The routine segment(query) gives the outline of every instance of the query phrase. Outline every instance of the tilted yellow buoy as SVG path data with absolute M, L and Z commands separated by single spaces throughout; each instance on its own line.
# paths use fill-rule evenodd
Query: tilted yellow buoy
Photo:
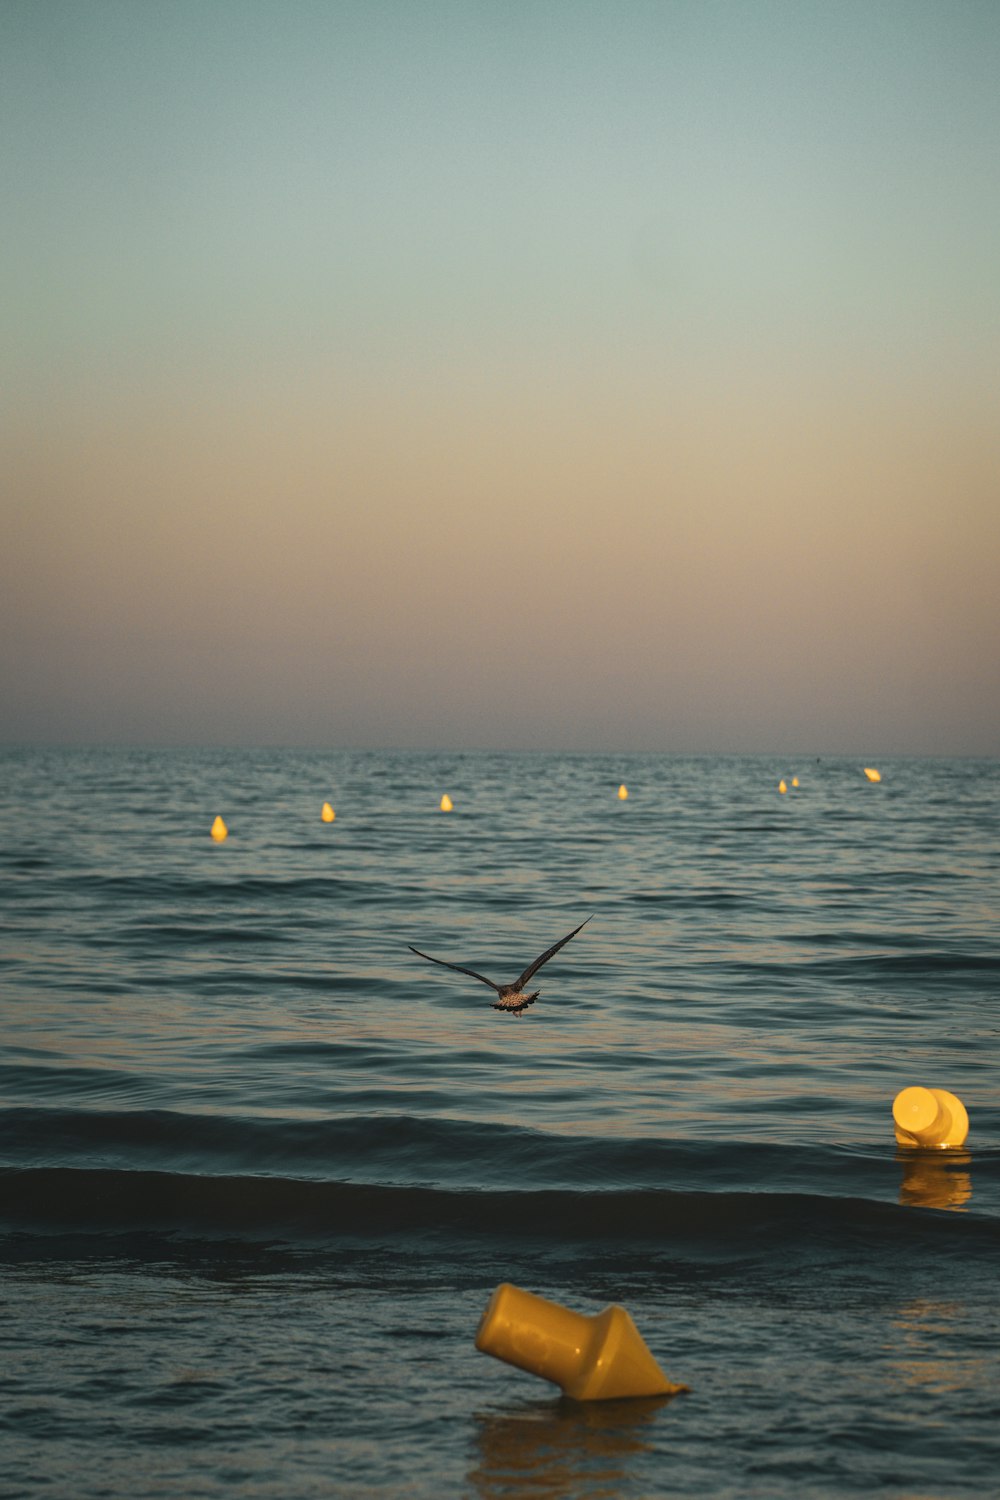
M 453 810 L 453 802 L 449 795 L 446 793 L 442 795 L 440 806 L 440 811 L 449 811 Z
M 571 1398 L 581 1401 L 672 1395 L 689 1388 L 670 1381 L 651 1354 L 627 1311 L 615 1303 L 594 1316 L 582 1315 L 504 1282 L 495 1289 L 479 1324 L 474 1347 L 497 1358 L 555 1383 Z
M 877 769 L 866 767 L 864 769 L 864 773 L 868 780 L 873 783 L 877 783 L 881 781 L 881 774 Z
M 618 791 L 618 798 L 621 800 L 626 800 L 629 795 L 627 787 L 623 784 L 620 784 Z
M 900 1091 L 894 1099 L 892 1110 L 897 1144 L 902 1146 L 930 1148 L 960 1147 L 965 1143 L 969 1129 L 968 1114 L 962 1102 L 953 1094 L 942 1089 L 911 1086 Z
M 329 801 L 323 804 L 321 815 L 323 821 L 329 823 L 335 820 L 335 812 Z
M 211 836 L 215 841 L 220 842 L 224 841 L 228 835 L 228 829 L 221 816 L 216 816 L 211 829 Z
M 783 778 L 782 780 L 779 781 L 778 789 L 779 793 L 783 794 L 787 793 L 787 786 Z

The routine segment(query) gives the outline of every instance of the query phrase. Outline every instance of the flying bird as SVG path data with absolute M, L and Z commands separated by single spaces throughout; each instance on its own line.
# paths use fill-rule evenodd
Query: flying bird
M 537 999 L 540 991 L 525 994 L 525 987 L 540 967 L 550 959 L 590 921 L 590 916 L 583 923 L 550 947 L 531 963 L 513 983 L 501 985 L 472 969 L 433 957 L 408 944 L 411 951 L 428 960 L 470 976 L 479 980 L 493 989 L 499 996 L 492 1008 L 518 1016 Z

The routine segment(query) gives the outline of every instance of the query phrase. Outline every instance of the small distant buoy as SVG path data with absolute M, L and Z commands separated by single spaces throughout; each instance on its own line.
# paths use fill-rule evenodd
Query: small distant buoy
M 787 787 L 786 783 L 783 779 L 779 781 L 778 787 L 779 793 L 783 794 L 787 793 Z
M 324 822 L 329 823 L 335 820 L 335 812 L 329 801 L 323 804 L 321 816 Z
M 447 812 L 453 810 L 453 802 L 449 795 L 446 793 L 442 795 L 440 803 L 440 810 Z
M 228 835 L 228 829 L 224 821 L 221 816 L 216 816 L 211 829 L 211 836 L 215 841 L 220 842 L 224 841 Z
M 792 788 L 799 788 L 799 780 L 797 776 L 793 776 L 791 783 Z
M 877 769 L 866 767 L 864 769 L 864 773 L 868 780 L 873 783 L 877 783 L 881 781 L 881 774 Z
M 626 800 L 629 795 L 627 787 L 623 784 L 620 784 L 618 791 L 618 798 L 621 800 Z
M 953 1094 L 943 1089 L 912 1086 L 903 1089 L 895 1097 L 892 1108 L 897 1144 L 902 1146 L 930 1148 L 960 1147 L 965 1143 L 969 1129 L 968 1115 L 963 1103 Z
M 615 1303 L 596 1315 L 582 1315 L 504 1282 L 496 1288 L 481 1318 L 475 1339 L 476 1349 L 558 1385 L 568 1397 L 578 1401 L 605 1400 L 674 1395 L 689 1388 L 670 1380 L 661 1369 L 625 1308 Z

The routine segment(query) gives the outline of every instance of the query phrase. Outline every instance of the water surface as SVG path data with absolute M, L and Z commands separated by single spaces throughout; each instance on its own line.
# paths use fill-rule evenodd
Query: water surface
M 0 1493 L 134 1495 L 207 1496 L 787 1495 L 992 1496 L 998 1467 L 1000 1062 L 1000 766 L 997 762 L 887 761 L 875 786 L 855 761 L 460 754 L 13 750 L 0 753 L 0 1005 L 0 1241 L 4 1294 Z M 475 1353 L 471 1338 L 493 1286 L 505 1279 L 584 1311 L 625 1302 L 663 1367 L 692 1391 L 668 1403 L 574 1407 L 547 1385 Z M 889 1117 L 893 1094 L 908 1083 L 940 1084 L 963 1097 L 973 1122 L 966 1150 L 928 1155 L 897 1150 Z M 542 997 L 520 1020 L 493 1012 L 487 987 L 414 957 L 408 943 L 505 980 L 591 913 L 593 921 L 536 976 Z M 217 813 L 231 829 L 225 844 L 208 838 Z

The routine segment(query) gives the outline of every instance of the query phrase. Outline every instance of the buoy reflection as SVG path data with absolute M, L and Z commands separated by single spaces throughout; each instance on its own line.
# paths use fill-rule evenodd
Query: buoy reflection
M 957 1210 L 961 1211 L 972 1197 L 971 1154 L 968 1150 L 956 1148 L 945 1150 L 900 1148 L 896 1158 L 902 1169 L 899 1201 L 902 1206 Z
M 892 1318 L 887 1351 L 891 1356 L 887 1366 L 902 1385 L 925 1391 L 929 1398 L 939 1397 L 942 1392 L 967 1392 L 980 1395 L 989 1381 L 989 1358 L 967 1354 L 970 1342 L 970 1324 L 975 1316 L 971 1307 L 959 1300 L 916 1298 L 901 1304 Z
M 476 1459 L 468 1474 L 468 1490 L 482 1500 L 496 1500 L 513 1495 L 545 1496 L 547 1500 L 586 1500 L 623 1493 L 632 1459 L 653 1449 L 644 1431 L 670 1396 L 579 1404 L 566 1398 L 502 1413 L 476 1413 Z

